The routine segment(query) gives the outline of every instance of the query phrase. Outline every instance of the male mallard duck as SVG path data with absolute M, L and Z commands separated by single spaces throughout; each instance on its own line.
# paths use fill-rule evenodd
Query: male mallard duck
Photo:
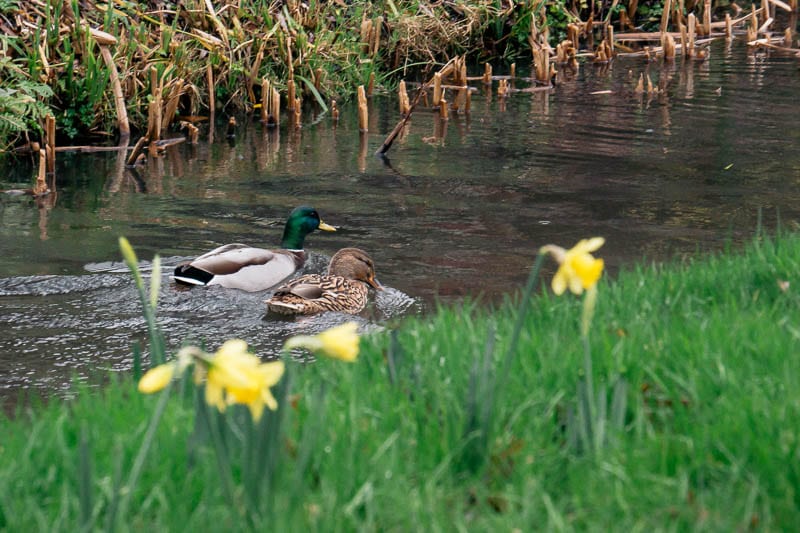
M 353 314 L 360 312 L 367 304 L 368 285 L 378 290 L 382 290 L 382 286 L 375 278 L 374 263 L 365 251 L 355 248 L 345 248 L 340 250 L 331 258 L 327 275 L 311 274 L 303 275 L 276 289 L 274 295 L 266 301 L 269 310 L 276 313 L 289 315 L 302 314 L 306 315 L 329 311 L 338 311 Z
M 189 262 L 178 265 L 174 272 L 174 280 L 180 283 L 194 285 L 220 285 L 227 288 L 235 288 L 251 292 L 266 290 L 276 285 L 292 274 L 304 264 L 306 257 L 303 247 L 305 237 L 316 229 L 327 231 L 336 231 L 334 227 L 322 222 L 316 210 L 305 205 L 294 209 L 287 218 L 280 250 L 270 250 L 255 248 L 239 243 L 225 245 L 204 254 Z

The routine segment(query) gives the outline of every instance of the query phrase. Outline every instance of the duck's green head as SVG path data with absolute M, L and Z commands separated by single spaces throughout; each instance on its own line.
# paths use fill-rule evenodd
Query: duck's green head
M 317 229 L 325 231 L 336 231 L 334 227 L 324 223 L 315 209 L 307 206 L 301 206 L 294 209 L 290 214 L 287 220 L 285 227 L 281 246 L 285 249 L 296 250 L 302 250 L 305 238 L 308 234 Z

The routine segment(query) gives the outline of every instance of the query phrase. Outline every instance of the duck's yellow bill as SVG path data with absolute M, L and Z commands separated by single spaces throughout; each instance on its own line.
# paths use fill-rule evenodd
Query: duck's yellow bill
M 325 231 L 335 232 L 336 228 L 321 221 L 320 220 L 320 225 L 319 223 L 318 229 Z

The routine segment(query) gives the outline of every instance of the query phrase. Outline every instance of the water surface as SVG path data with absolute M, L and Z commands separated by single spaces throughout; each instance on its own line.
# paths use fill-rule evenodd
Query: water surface
M 58 153 L 58 192 L 45 201 L 0 194 L 0 397 L 30 387 L 43 391 L 66 389 L 72 373 L 80 378 L 131 367 L 131 342 L 144 337 L 144 326 L 130 277 L 119 262 L 117 236 L 128 236 L 147 270 L 151 257 L 159 252 L 167 267 L 223 243 L 241 242 L 267 247 L 278 245 L 286 215 L 296 205 L 313 205 L 338 233 L 313 233 L 305 243 L 312 256 L 305 271 L 322 271 L 331 254 L 343 246 L 361 246 L 375 258 L 379 278 L 388 288 L 358 320 L 374 328 L 389 318 L 422 311 L 436 300 L 455 301 L 470 294 L 491 303 L 523 284 L 537 249 L 548 242 L 569 246 L 579 239 L 600 234 L 608 240 L 601 252 L 612 272 L 636 262 L 718 250 L 728 241 L 737 246 L 755 234 L 759 210 L 767 227 L 795 222 L 800 214 L 800 120 L 798 64 L 795 58 L 764 54 L 748 55 L 741 45 L 728 49 L 719 43 L 708 61 L 666 66 L 625 57 L 604 68 L 586 64 L 551 92 L 516 92 L 503 102 L 477 82 L 470 116 L 453 116 L 443 124 L 430 111 L 418 110 L 385 161 L 372 155 L 399 119 L 393 95 L 376 96 L 371 103 L 370 131 L 361 142 L 353 109 L 345 107 L 336 127 L 328 115 L 305 113 L 303 129 L 270 131 L 243 119 L 234 140 L 205 135 L 197 146 L 179 145 L 135 171 L 125 170 L 121 154 Z M 342 314 L 294 321 L 264 317 L 264 293 L 251 294 L 215 288 L 179 290 L 164 276 L 158 315 L 172 347 L 188 338 L 215 347 L 226 338 L 243 337 L 265 356 L 273 355 L 288 334 L 318 330 L 346 319 Z M 30 165 L 17 163 L 2 172 L 1 188 L 26 187 L 36 171 Z M 650 97 L 633 93 L 637 77 L 645 71 L 664 91 Z M 517 80 L 518 90 L 531 85 Z

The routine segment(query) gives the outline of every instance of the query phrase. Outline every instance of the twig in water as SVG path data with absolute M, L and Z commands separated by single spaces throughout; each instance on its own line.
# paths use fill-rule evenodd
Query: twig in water
M 414 100 L 410 106 L 407 113 L 400 121 L 385 140 L 380 148 L 376 151 L 376 155 L 383 156 L 387 153 L 395 139 L 406 125 L 423 94 L 426 92 L 430 82 L 427 82 L 419 88 Z

